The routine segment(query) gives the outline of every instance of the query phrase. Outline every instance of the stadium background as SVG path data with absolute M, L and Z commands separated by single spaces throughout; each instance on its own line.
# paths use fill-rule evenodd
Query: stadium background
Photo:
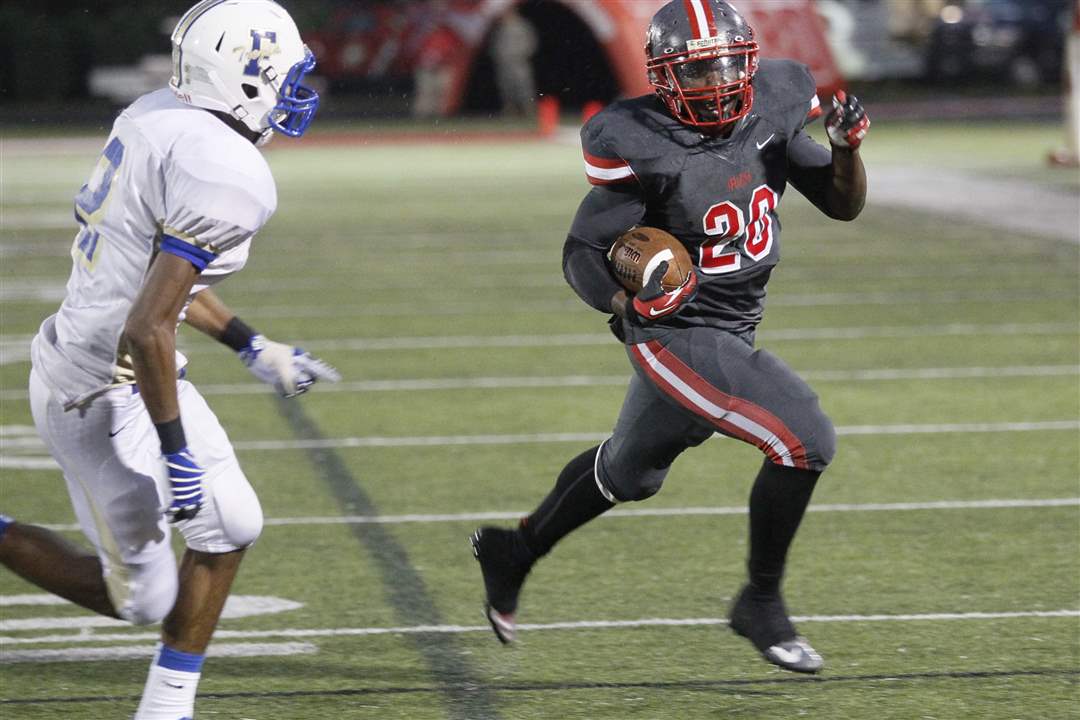
M 807 716 L 821 718 L 1075 718 L 1080 670 L 1080 177 L 1070 161 L 1066 53 L 1074 4 L 1066 1 L 743 0 L 752 16 L 803 12 L 770 34 L 830 68 L 863 99 L 875 123 L 864 149 L 871 187 L 867 211 L 853 224 L 828 222 L 793 192 L 782 204 L 785 258 L 773 280 L 760 342 L 807 376 L 840 429 L 840 453 L 817 493 L 795 547 L 787 594 L 800 627 L 826 655 L 827 672 L 812 681 L 774 671 L 722 626 L 745 556 L 745 498 L 758 453 L 718 438 L 680 459 L 660 496 L 588 525 L 535 571 L 524 598 L 520 647 L 499 647 L 480 617 L 481 581 L 464 540 L 478 522 L 511 522 L 545 492 L 564 460 L 611 429 L 629 370 L 600 317 L 579 302 L 560 277 L 560 245 L 585 184 L 576 137 L 584 112 L 624 92 L 610 52 L 582 16 L 602 3 L 529 0 L 520 12 L 538 30 L 537 97 L 557 99 L 533 116 L 502 115 L 488 20 L 507 3 L 307 2 L 286 3 L 320 55 L 325 102 L 311 133 L 300 141 L 276 139 L 266 152 L 279 184 L 280 211 L 258 239 L 249 268 L 221 289 L 224 298 L 271 338 L 298 342 L 336 364 L 346 379 L 289 404 L 274 399 L 219 347 L 182 330 L 192 375 L 227 428 L 270 520 L 243 570 L 205 671 L 199 716 L 233 718 L 662 718 Z M 77 534 L 60 474 L 34 434 L 25 394 L 28 339 L 63 296 L 73 224 L 70 207 L 124 98 L 168 74 L 168 30 L 187 2 L 14 2 L 0 5 L 0 511 Z M 134 708 L 156 632 L 92 617 L 2 573 L 0 577 L 0 716 L 19 719 L 124 717 Z M 459 91 L 433 116 L 414 115 L 415 57 L 437 32 L 443 57 L 465 57 Z M 625 57 L 638 57 L 642 27 L 625 31 Z

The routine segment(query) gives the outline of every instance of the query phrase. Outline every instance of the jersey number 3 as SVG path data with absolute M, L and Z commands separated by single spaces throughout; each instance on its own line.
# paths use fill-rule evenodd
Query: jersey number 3
M 75 239 L 72 249 L 72 256 L 92 270 L 99 250 L 100 233 L 95 229 L 104 214 L 114 178 L 122 160 L 125 148 L 119 138 L 113 138 L 107 146 L 91 174 L 87 184 L 82 187 L 75 199 L 75 217 L 82 227 Z
M 744 253 L 751 261 L 756 262 L 767 256 L 772 248 L 774 236 L 772 214 L 780 200 L 778 194 L 766 184 L 754 189 L 749 209 L 750 221 L 747 225 L 743 210 L 730 201 L 713 205 L 705 214 L 703 220 L 705 234 L 715 238 L 702 244 L 700 248 L 699 267 L 705 274 L 722 274 L 740 270 Z M 734 246 L 739 240 L 744 240 L 742 252 Z

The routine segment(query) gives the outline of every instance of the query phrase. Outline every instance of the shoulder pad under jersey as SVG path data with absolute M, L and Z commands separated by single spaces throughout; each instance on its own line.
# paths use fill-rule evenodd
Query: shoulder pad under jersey
M 755 102 L 755 113 L 772 119 L 779 124 L 790 134 L 796 132 L 823 113 L 817 93 L 815 82 L 807 66 L 794 60 L 774 59 L 763 59 L 754 78 Z
M 672 131 L 678 131 L 678 123 L 666 113 L 653 94 L 614 102 L 592 118 L 580 131 L 587 178 L 592 185 L 636 184 L 645 185 L 646 176 L 657 159 L 665 155 L 663 133 L 658 131 L 668 127 Z

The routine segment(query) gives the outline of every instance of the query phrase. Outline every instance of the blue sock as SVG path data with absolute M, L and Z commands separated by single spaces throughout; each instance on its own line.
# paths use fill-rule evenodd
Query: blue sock
M 14 523 L 14 519 L 6 515 L 0 514 L 0 541 L 2 541 L 6 532 L 10 525 Z
M 188 653 L 176 650 L 166 645 L 162 645 L 157 661 L 157 665 L 171 670 L 175 670 L 192 673 L 200 673 L 205 657 L 204 655 Z

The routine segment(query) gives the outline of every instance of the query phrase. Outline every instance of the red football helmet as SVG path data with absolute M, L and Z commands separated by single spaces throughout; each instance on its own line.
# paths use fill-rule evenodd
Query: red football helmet
M 721 0 L 672 0 L 655 14 L 648 29 L 646 47 L 648 80 L 674 117 L 687 125 L 710 132 L 720 132 L 749 113 L 753 103 L 752 79 L 758 67 L 758 48 L 752 29 L 732 6 Z

